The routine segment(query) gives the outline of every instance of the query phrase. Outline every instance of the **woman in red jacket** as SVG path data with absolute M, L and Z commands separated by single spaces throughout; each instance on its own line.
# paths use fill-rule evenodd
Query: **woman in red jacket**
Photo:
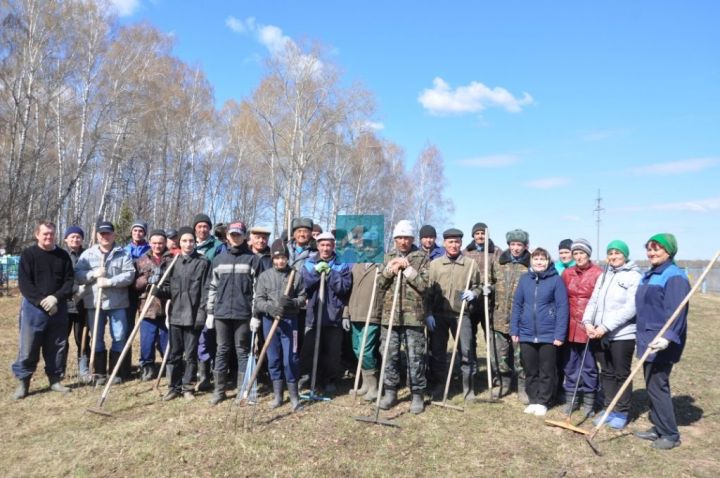
M 582 412 L 587 416 L 591 416 L 594 412 L 595 393 L 598 387 L 598 370 L 592 352 L 584 354 L 585 346 L 589 339 L 582 321 L 585 309 L 591 297 L 596 283 L 603 271 L 590 260 L 592 249 L 588 241 L 584 239 L 577 239 L 573 243 L 571 248 L 575 265 L 565 270 L 562 277 L 568 292 L 569 310 L 569 316 L 568 335 L 563 354 L 563 365 L 565 377 L 564 386 L 566 394 L 570 399 L 564 410 L 567 415 L 578 405 L 572 399 L 576 384 L 579 380 L 578 392 L 583 394 L 583 403 Z

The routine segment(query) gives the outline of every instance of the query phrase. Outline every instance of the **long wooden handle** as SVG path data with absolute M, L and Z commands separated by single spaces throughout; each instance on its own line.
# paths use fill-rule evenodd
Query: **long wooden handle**
M 607 408 L 600 421 L 592 430 L 588 438 L 592 440 L 605 422 L 619 400 L 621 396 L 630 384 L 637 373 L 642 367 L 650 354 L 653 353 L 651 348 L 647 347 L 645 351 L 632 370 L 630 374 L 616 394 L 609 406 Z M 701 275 L 689 292 L 654 338 L 653 341 L 663 336 L 665 332 L 669 329 L 700 286 L 716 261 L 720 255 L 720 250 L 718 250 Z
M 493 332 L 490 330 L 489 309 L 489 297 L 483 292 L 484 314 L 486 346 L 486 358 L 487 380 L 487 384 L 488 390 L 492 390 L 492 373 L 490 353 L 491 343 L 490 334 Z M 488 256 L 489 233 L 489 229 L 485 227 L 485 238 L 483 255 L 484 257 L 484 285 L 486 288 L 489 284 L 488 269 L 489 254 Z
M 159 386 L 166 366 L 169 355 L 171 341 L 170 336 L 170 329 L 168 325 L 168 342 L 166 346 L 161 364 L 156 381 L 154 387 L 155 390 L 159 390 Z M 166 317 L 169 325 L 170 310 L 171 300 L 167 300 L 165 307 Z
M 400 288 L 402 280 L 402 272 L 398 271 L 398 274 L 396 275 L 391 312 L 388 324 L 388 328 L 385 340 L 384 350 L 382 358 L 381 368 L 378 385 L 378 393 L 376 398 L 375 411 L 375 420 L 377 421 L 379 414 L 380 407 L 379 406 L 383 390 L 386 364 L 388 359 L 389 347 L 394 319 L 395 317 Z
M 102 300 L 102 288 L 98 287 L 97 290 L 96 305 L 94 317 L 93 330 L 91 340 L 91 344 L 90 359 L 89 364 L 90 374 L 93 375 L 94 373 L 95 351 L 97 339 L 99 317 L 101 308 Z
M 354 400 L 357 398 L 357 392 L 359 384 L 362 363 L 365 353 L 365 349 L 367 342 L 367 338 L 369 331 L 369 324 L 371 316 L 375 306 L 377 284 L 377 280 L 380 273 L 379 268 L 376 267 L 373 281 L 373 285 L 369 307 L 366 317 L 363 332 L 362 338 L 358 355 L 358 364 L 356 370 L 353 392 Z

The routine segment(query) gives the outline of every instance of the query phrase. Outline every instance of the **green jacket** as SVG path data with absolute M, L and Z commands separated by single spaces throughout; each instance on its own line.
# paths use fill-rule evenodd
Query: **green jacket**
M 409 261 L 411 268 L 406 269 L 403 273 L 399 275 L 402 281 L 399 289 L 396 313 L 393 326 L 424 326 L 424 321 L 426 314 L 424 303 L 424 295 L 428 286 L 428 278 L 427 271 L 429 260 L 427 254 L 413 245 L 411 251 L 405 256 Z M 378 279 L 378 287 L 381 294 L 383 306 L 382 324 L 387 326 L 391 314 L 395 283 L 398 276 L 389 272 L 386 267 Z M 384 262 L 386 266 L 390 261 L 398 257 L 404 257 L 394 248 L 385 257 Z
M 469 275 L 470 281 L 468 289 L 476 293 L 477 298 L 466 306 L 465 312 L 471 313 L 476 304 L 482 297 L 482 276 L 475 261 L 461 254 L 456 260 L 452 260 L 446 255 L 439 257 L 430 263 L 429 272 L 429 279 L 430 283 L 426 298 L 427 310 L 437 317 L 458 318 L 462 303 L 461 294 L 465 289 Z
M 502 333 L 509 334 L 509 328 L 512 312 L 513 301 L 516 289 L 521 276 L 528 271 L 530 263 L 530 254 L 527 250 L 517 261 L 513 261 L 510 251 L 506 250 L 501 256 L 498 262 L 496 275 L 497 281 L 495 285 L 495 309 L 492 315 L 493 321 L 493 329 Z

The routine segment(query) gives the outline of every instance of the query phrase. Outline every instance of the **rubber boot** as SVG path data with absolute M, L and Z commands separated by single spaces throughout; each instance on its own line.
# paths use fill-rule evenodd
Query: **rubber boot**
M 141 381 L 145 382 L 149 381 L 153 379 L 154 371 L 154 365 L 152 364 L 147 364 L 142 366 L 142 370 Z
M 226 399 L 225 389 L 226 375 L 224 372 L 214 372 L 214 378 L 215 382 L 214 386 L 214 390 L 209 402 L 210 406 L 215 406 L 222 401 Z
M 566 415 L 570 415 L 573 411 L 578 409 L 579 405 L 579 400 L 577 396 L 575 396 L 573 401 L 573 395 L 566 392 L 566 400 L 565 405 L 563 408 L 563 413 Z
M 302 408 L 300 401 L 297 381 L 293 383 L 287 383 L 288 390 L 293 412 L 298 411 Z
M 94 369 L 94 374 L 96 386 L 102 386 L 106 383 L 107 377 L 107 352 L 104 350 L 95 352 Z
M 118 375 L 121 379 L 120 382 L 113 382 L 116 383 L 122 383 L 122 381 L 130 381 L 132 378 L 132 347 L 130 347 L 123 361 L 119 370 Z
M 26 378 L 20 379 L 17 387 L 13 395 L 13 400 L 19 400 L 24 398 L 28 395 L 29 391 L 30 377 Z
M 362 379 L 362 383 L 360 387 L 357 391 L 356 396 L 362 396 L 366 394 L 368 390 L 368 384 L 366 380 L 366 377 L 365 370 L 361 370 Z M 349 390 L 349 395 L 353 395 L 354 393 L 354 389 Z
M 109 360 L 109 370 L 112 372 L 117 364 L 119 358 L 121 354 L 120 352 L 116 352 L 111 350 Z M 121 363 L 121 366 L 117 373 L 112 382 L 113 386 L 122 383 L 123 367 Z
M 92 382 L 92 375 L 89 370 L 89 358 L 86 356 L 78 357 L 78 361 L 79 379 L 80 383 L 84 384 L 88 384 Z
M 376 400 L 378 391 L 378 379 L 375 368 L 370 370 L 362 370 L 363 380 L 363 385 L 367 384 L 367 389 L 366 393 L 362 396 L 363 400 L 368 401 L 372 401 Z
M 208 391 L 211 389 L 210 372 L 210 361 L 209 360 L 205 361 L 198 361 L 198 377 L 197 390 L 202 391 Z
M 411 402 L 410 408 L 410 412 L 414 414 L 419 414 L 423 412 L 425 407 L 423 393 L 419 392 L 413 392 Z
M 386 389 L 384 395 L 380 401 L 379 408 L 383 410 L 388 410 L 397 404 L 397 394 L 396 390 Z
M 465 401 L 471 401 L 475 400 L 474 385 L 474 376 L 470 374 L 463 373 L 462 377 L 463 395 Z
M 512 377 L 508 376 L 501 376 L 499 382 L 498 381 L 499 386 L 493 389 L 491 393 L 491 397 L 496 400 L 503 397 L 508 395 L 510 393 L 512 381 Z
M 595 393 L 584 392 L 583 399 L 582 412 L 585 417 L 590 417 L 594 415 L 595 411 Z
M 270 402 L 269 406 L 272 410 L 281 406 L 283 402 L 283 390 L 284 380 L 273 380 L 272 384 L 273 386 L 274 399 Z
M 67 387 L 61 384 L 61 380 L 60 377 L 49 377 L 50 388 L 52 391 L 60 393 L 65 394 L 69 393 L 71 390 Z
M 524 378 L 518 378 L 518 392 L 517 390 L 518 400 L 524 405 L 529 405 L 529 398 L 527 394 L 526 387 L 526 383 Z
M 431 396 L 433 401 L 442 401 L 444 396 L 444 390 L 445 386 L 444 382 L 437 382 L 432 388 Z

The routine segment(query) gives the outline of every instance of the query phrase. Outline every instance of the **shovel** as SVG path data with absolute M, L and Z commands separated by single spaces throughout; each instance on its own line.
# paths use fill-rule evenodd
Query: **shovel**
M 643 366 L 648 357 L 653 351 L 648 347 L 635 366 L 626 380 L 618 391 L 598 423 L 587 435 L 585 439 L 587 443 L 596 455 L 602 456 L 602 452 L 593 441 L 600 429 L 607 419 L 609 415 L 613 410 L 623 393 L 627 388 L 637 373 Z M 691 298 L 703 282 L 705 278 L 720 255 L 720 250 L 718 250 L 713 258 L 708 264 L 703 272 L 687 295 L 654 338 L 653 341 L 663 336 L 680 314 Z
M 85 409 L 89 412 L 99 414 L 105 416 L 112 416 L 111 413 L 103 409 L 104 402 L 106 400 L 113 381 L 122 366 L 123 360 L 128 353 L 144 319 L 152 303 L 152 300 L 146 300 L 145 304 L 141 312 L 140 318 L 136 323 L 128 338 L 119 358 L 95 406 Z M 160 287 L 164 282 L 169 274 L 172 270 L 177 260 L 180 255 L 176 255 L 168 267 L 158 283 L 151 286 L 148 297 L 152 296 L 155 289 Z
M 382 359 L 380 375 L 378 385 L 378 392 L 376 400 L 374 416 L 360 416 L 354 417 L 355 420 L 370 423 L 392 427 L 400 428 L 399 425 L 391 421 L 379 418 L 380 404 L 384 383 L 386 365 L 389 352 L 389 344 L 398 301 L 399 291 L 402 280 L 402 272 L 398 272 L 396 277 L 391 312 L 389 320 Z
M 458 346 L 462 323 L 463 322 L 467 301 L 463 300 L 462 302 L 455 334 L 454 338 L 453 349 L 447 375 L 443 398 L 442 402 L 432 401 L 431 404 L 463 412 L 465 410 L 461 407 L 447 404 L 448 394 Z M 469 261 L 470 265 L 464 290 L 469 289 L 474 267 L 474 261 Z

